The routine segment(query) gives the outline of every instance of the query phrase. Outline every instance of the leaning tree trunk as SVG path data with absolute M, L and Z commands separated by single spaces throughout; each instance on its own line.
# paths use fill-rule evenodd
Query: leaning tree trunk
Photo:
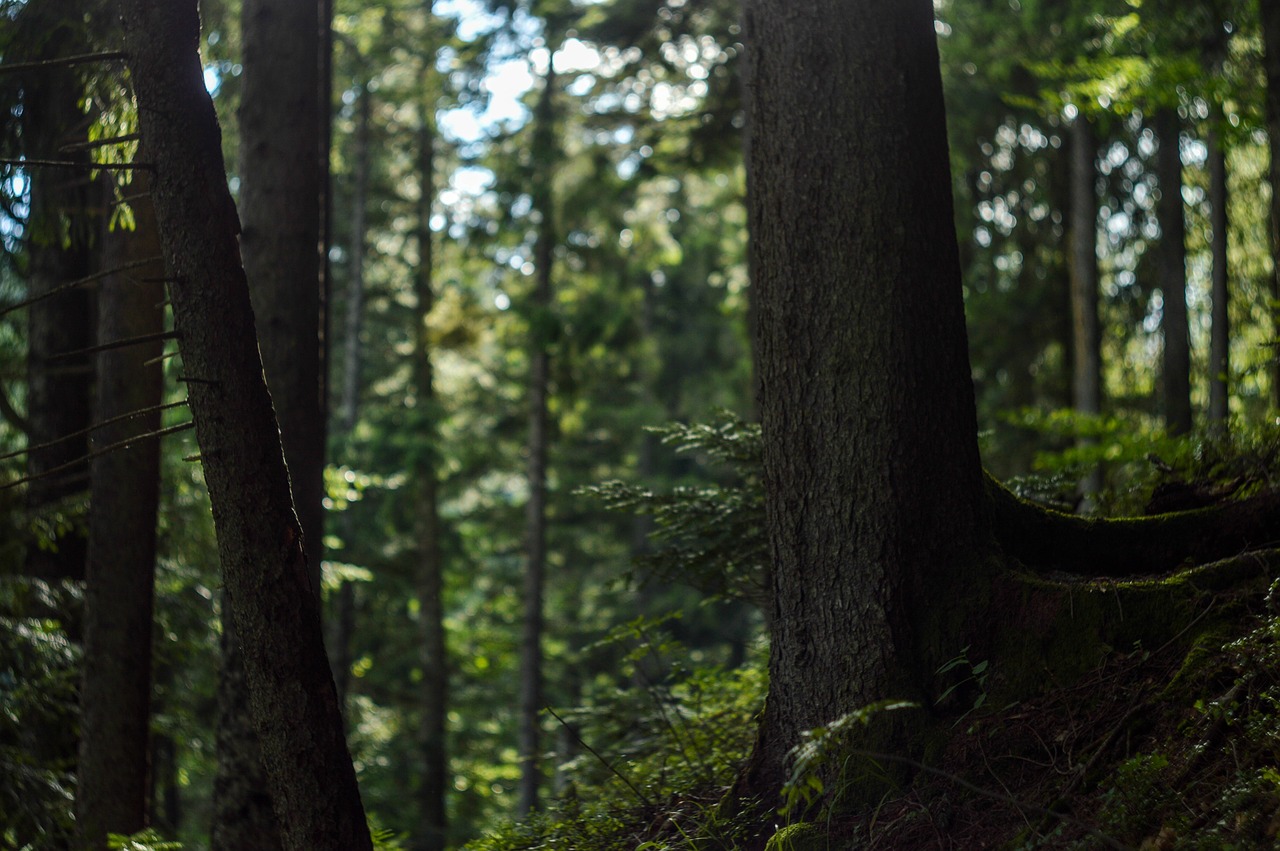
M 195 3 L 178 0 L 121 0 L 121 11 L 143 142 L 153 162 L 153 192 L 170 279 L 168 288 L 183 361 L 183 372 L 214 516 L 226 598 L 241 644 L 252 712 L 286 849 L 370 849 L 371 842 L 343 730 L 336 693 L 323 648 L 319 607 L 302 544 L 302 530 L 293 508 L 279 434 L 262 371 L 246 277 L 239 258 L 237 214 L 226 185 L 217 120 L 203 80 L 199 54 L 199 22 Z
M 934 667 L 962 646 L 964 600 L 985 573 L 985 516 L 956 244 L 943 101 L 931 6 L 926 0 L 747 0 L 745 16 L 749 51 L 749 216 L 759 308 L 758 331 L 767 521 L 774 570 L 770 685 L 757 745 L 738 790 L 775 801 L 801 733 L 883 698 L 923 698 Z M 910 720 L 890 721 L 879 735 L 896 742 Z
M 1156 112 L 1154 126 L 1159 142 L 1157 173 L 1161 193 L 1157 209 L 1161 232 L 1157 250 L 1163 305 L 1162 325 L 1164 340 L 1162 377 L 1163 387 L 1163 407 L 1167 428 L 1171 434 L 1186 434 L 1191 430 L 1193 423 L 1190 393 L 1190 339 L 1186 295 L 1186 271 L 1185 224 L 1182 194 L 1182 165 L 1180 151 L 1180 126 L 1176 108 L 1165 107 Z
M 241 253 L 249 280 L 261 354 L 278 421 L 308 561 L 311 594 L 319 596 L 325 427 L 321 396 L 321 287 L 318 246 L 321 202 L 317 137 L 320 129 L 318 110 L 318 0 L 246 0 L 242 9 L 244 72 L 240 109 Z M 247 681 L 236 668 L 243 660 L 234 624 L 223 628 L 223 661 L 219 682 L 219 740 L 213 849 L 241 849 L 247 842 L 264 849 L 279 847 L 278 830 L 266 801 L 265 776 L 258 762 L 256 737 L 248 717 Z
M 152 258 L 151 262 L 101 281 L 98 300 L 98 337 L 105 344 L 136 339 L 136 344 L 102 351 L 98 356 L 96 422 L 105 424 L 95 432 L 95 446 L 123 445 L 96 458 L 92 461 L 90 518 L 85 590 L 84 663 L 80 692 L 81 732 L 76 795 L 76 823 L 82 848 L 104 848 L 108 833 L 134 834 L 146 826 L 148 810 L 152 640 L 152 612 L 161 450 L 157 439 L 139 439 L 159 429 L 162 386 L 163 265 L 159 260 L 160 245 L 145 172 L 139 172 L 132 186 L 141 199 L 133 202 L 137 225 L 134 232 L 104 234 L 103 264 L 112 269 Z
M 1262 1 L 1259 5 L 1264 53 L 1264 69 L 1266 81 L 1266 121 L 1270 152 L 1269 179 L 1272 188 L 1270 206 L 1270 248 L 1272 263 L 1269 292 L 1271 323 L 1271 398 L 1273 406 L 1280 408 L 1280 4 Z

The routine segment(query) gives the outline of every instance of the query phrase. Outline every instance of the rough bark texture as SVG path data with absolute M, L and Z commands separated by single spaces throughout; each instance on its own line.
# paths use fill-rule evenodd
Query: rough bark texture
M 549 64 L 534 116 L 535 123 L 533 145 L 535 168 L 534 208 L 540 216 L 534 251 L 536 282 L 530 305 L 531 334 L 529 390 L 529 422 L 527 475 L 530 491 L 526 511 L 526 568 L 524 580 L 524 618 L 521 649 L 519 748 L 521 764 L 518 811 L 526 814 L 538 808 L 541 779 L 540 752 L 540 726 L 542 707 L 542 666 L 543 604 L 546 554 L 547 401 L 550 359 L 549 344 L 552 304 L 552 268 L 555 238 L 551 173 L 554 159 L 554 88 L 557 82 L 553 66 Z
M 423 123 L 419 132 L 421 188 L 418 210 L 419 267 L 416 282 L 418 308 L 416 320 L 415 373 L 418 403 L 426 414 L 423 439 L 425 451 L 420 451 L 416 478 L 419 486 L 418 511 L 418 589 L 422 630 L 422 661 L 423 667 L 421 739 L 423 766 L 420 800 L 421 814 L 417 847 L 425 851 L 443 851 L 446 844 L 446 802 L 447 778 L 446 723 L 448 699 L 448 673 L 443 598 L 444 588 L 438 501 L 438 405 L 435 394 L 431 339 L 427 320 L 434 304 L 433 262 L 434 254 L 430 222 L 434 197 L 434 148 L 433 105 L 424 103 Z
M 108 833 L 132 834 L 146 826 L 148 809 L 153 594 L 160 467 L 159 440 L 151 437 L 92 460 L 88 553 L 84 599 L 84 666 L 81 683 L 81 735 L 77 776 L 76 822 L 83 848 L 104 848 Z M 102 280 L 98 300 L 98 338 L 105 343 L 158 334 L 163 328 L 163 264 L 157 261 Z M 162 392 L 161 340 L 104 351 L 98 355 L 96 423 L 159 406 Z M 110 269 L 160 254 L 159 236 L 151 203 L 147 198 L 134 202 L 137 230 L 104 234 L 103 263 Z M 119 443 L 160 429 L 160 413 L 155 411 L 99 428 L 94 434 L 94 447 Z M 139 194 L 147 192 L 148 176 L 139 172 L 132 188 Z
M 121 7 L 143 142 L 154 158 L 153 192 L 170 280 L 169 291 L 183 358 L 183 370 L 213 512 L 226 595 L 243 653 L 253 716 L 260 735 L 264 765 L 286 849 L 369 849 L 371 843 L 342 729 L 342 720 L 322 642 L 319 609 L 302 547 L 301 527 L 293 510 L 277 426 L 262 373 L 247 283 L 237 244 L 238 220 L 227 189 L 216 116 L 204 84 L 198 52 L 199 24 L 195 3 L 176 0 L 122 0 Z
M 1101 413 L 1102 391 L 1101 368 L 1101 331 L 1098 309 L 1097 217 L 1096 176 L 1097 141 L 1092 123 L 1084 116 L 1079 116 L 1071 129 L 1070 140 L 1071 148 L 1069 253 L 1070 295 L 1072 319 L 1072 405 L 1081 414 L 1096 415 Z M 1095 468 L 1081 484 L 1086 503 L 1101 489 L 1101 469 Z
M 1179 147 L 1180 125 L 1176 108 L 1162 108 L 1156 113 L 1154 126 L 1159 143 L 1157 173 L 1160 189 L 1158 212 L 1161 235 L 1156 249 L 1163 302 L 1162 326 L 1164 339 L 1162 379 L 1163 387 L 1163 409 L 1167 427 L 1171 434 L 1185 434 L 1191 430 L 1193 423 L 1190 393 L 1190 340 L 1186 296 L 1186 263 L 1184 206 L 1182 196 L 1182 165 Z
M 279 423 L 297 511 L 302 525 L 314 590 L 318 595 L 324 497 L 325 419 L 322 405 L 319 243 L 321 170 L 315 155 L 320 127 L 318 100 L 318 0 L 245 0 L 242 16 L 244 74 L 240 108 L 241 250 L 252 299 L 264 369 Z
M 1272 331 L 1273 342 L 1280 342 L 1280 4 L 1272 2 L 1260 2 L 1259 8 L 1264 50 L 1264 70 L 1266 81 L 1266 120 L 1270 151 L 1269 177 L 1272 189 L 1270 204 L 1270 241 L 1272 264 L 1269 292 L 1271 301 Z M 1273 348 L 1271 363 L 1271 396 L 1273 405 L 1280 408 L 1280 348 Z
M 29 545 L 26 555 L 25 572 L 49 580 L 84 577 L 86 536 L 83 526 L 58 530 L 57 518 L 80 514 L 74 503 L 88 494 L 89 463 L 83 459 L 89 446 L 84 435 L 61 440 L 90 426 L 93 361 L 88 354 L 65 356 L 94 344 L 93 290 L 77 287 L 28 307 L 27 429 L 29 445 L 36 447 L 27 456 L 27 474 L 33 476 L 59 470 L 31 482 L 26 491 L 27 509 L 42 528 L 36 535 L 50 539 L 43 545 Z M 26 231 L 29 261 L 28 294 L 33 298 L 91 273 L 93 264 L 93 227 L 88 218 L 90 178 L 88 170 L 34 169 L 31 174 L 31 205 Z M 59 157 L 88 163 L 85 154 L 55 154 L 64 145 L 85 140 L 86 119 L 77 102 L 83 85 L 72 69 L 54 68 L 33 73 L 24 86 L 25 129 L 30 157 Z M 72 32 L 63 41 L 52 36 L 42 42 L 55 52 L 72 51 L 80 42 Z M 41 53 L 32 59 L 54 58 Z
M 312 594 L 319 596 L 325 439 L 321 377 L 321 285 L 318 249 L 321 201 L 318 137 L 319 6 L 317 0 L 246 0 L 242 8 L 244 83 L 240 102 L 241 250 L 250 289 L 264 369 L 280 428 L 294 501 L 302 527 Z M 250 840 L 259 848 L 279 847 L 278 828 L 261 799 L 267 795 L 251 722 L 228 714 L 249 709 L 247 694 L 220 694 L 220 743 L 215 803 L 217 848 L 233 849 Z M 248 681 L 233 668 L 243 658 L 235 644 L 238 630 L 224 628 L 224 657 L 219 689 L 245 689 Z
M 1215 126 L 1211 126 L 1208 138 L 1208 154 L 1210 178 L 1209 196 L 1211 211 L 1212 245 L 1213 266 L 1212 271 L 1212 297 L 1211 338 L 1209 368 L 1209 421 L 1224 428 L 1229 417 L 1230 334 L 1228 248 L 1228 190 L 1225 155 L 1221 131 Z M 1219 108 L 1215 117 L 1221 119 L 1221 113 Z
M 803 732 L 880 699 L 920 697 L 939 658 L 964 646 L 959 630 L 947 634 L 963 610 L 958 595 L 979 578 L 985 544 L 981 478 L 953 218 L 945 121 L 931 3 L 927 0 L 747 0 L 747 43 L 750 47 L 750 221 L 760 313 L 758 329 L 767 520 L 774 570 L 770 691 L 745 786 L 769 800 L 783 781 L 789 754 Z

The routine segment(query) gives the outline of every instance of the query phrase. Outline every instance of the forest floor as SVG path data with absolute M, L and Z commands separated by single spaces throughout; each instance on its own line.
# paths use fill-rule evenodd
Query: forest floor
M 1249 614 L 1196 632 L 1196 623 L 1163 647 L 1116 649 L 1099 661 L 1096 668 L 1074 684 L 1050 688 L 1039 697 L 1002 708 L 981 707 L 963 718 L 936 766 L 920 773 L 906 795 L 883 802 L 872 814 L 827 825 L 817 846 L 835 849 L 953 849 L 1130 848 L 1157 851 L 1177 849 L 1280 849 L 1280 620 L 1280 582 L 1265 599 L 1237 600 Z

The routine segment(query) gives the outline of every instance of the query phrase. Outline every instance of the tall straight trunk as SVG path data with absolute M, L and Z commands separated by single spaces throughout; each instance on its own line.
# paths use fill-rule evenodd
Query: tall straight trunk
M 1225 428 L 1229 414 L 1230 336 L 1228 246 L 1228 192 L 1225 151 L 1220 128 L 1214 124 L 1209 130 L 1208 145 L 1213 266 L 1212 271 L 1212 302 L 1209 380 L 1209 421 L 1220 429 Z M 1220 109 L 1215 117 L 1221 119 Z
M 518 811 L 526 814 L 538 808 L 542 774 L 540 760 L 540 724 L 543 701 L 542 643 L 544 620 L 543 603 L 545 579 L 546 546 L 549 352 L 549 329 L 552 311 L 552 271 L 555 241 L 553 182 L 555 151 L 554 128 L 554 90 L 556 82 L 552 49 L 535 113 L 532 146 L 534 169 L 533 208 L 539 216 L 534 250 L 535 286 L 530 305 L 530 339 L 529 416 L 527 472 L 529 495 L 526 511 L 526 567 L 524 581 L 524 617 L 521 650 L 519 746 L 521 765 Z
M 1101 413 L 1102 392 L 1101 371 L 1101 330 L 1098 308 L 1097 218 L 1098 206 L 1095 186 L 1096 178 L 1097 138 L 1092 123 L 1082 114 L 1071 127 L 1071 136 L 1069 258 L 1070 296 L 1072 320 L 1072 400 L 1074 409 L 1082 414 L 1095 416 Z M 1080 486 L 1087 506 L 1101 487 L 1101 469 L 1094 466 Z
M 1182 165 L 1180 151 L 1180 123 L 1176 108 L 1166 107 L 1155 112 L 1154 127 L 1159 143 L 1157 162 L 1157 177 L 1161 192 L 1157 210 L 1161 231 L 1157 254 L 1163 302 L 1162 324 L 1164 343 L 1162 367 L 1163 409 L 1167 428 L 1171 434 L 1186 434 L 1192 429 L 1193 421 L 1190 394 L 1190 339 L 1186 297 L 1186 271 L 1185 224 L 1182 194 Z
M 789 770 L 789 754 L 807 731 L 882 699 L 907 698 L 932 706 L 932 674 L 966 632 L 966 600 L 983 586 L 988 538 L 954 225 L 944 108 L 931 2 L 924 0 L 747 0 L 745 41 L 749 46 L 749 217 L 759 301 L 758 331 L 767 528 L 773 558 L 770 684 L 755 751 L 737 790 L 772 804 Z M 875 750 L 898 748 L 921 715 L 903 712 L 878 715 Z
M 284 849 L 361 851 L 372 847 L 321 635 L 320 611 L 302 542 L 302 529 L 293 508 L 279 432 L 263 376 L 246 277 L 237 242 L 239 223 L 227 188 L 217 119 L 203 80 L 197 5 L 189 0 L 121 0 L 120 7 L 142 138 L 153 162 L 153 194 L 170 281 L 168 289 L 183 362 L 183 372 L 213 514 L 227 606 L 240 644 L 251 707 Z
M 1280 4 L 1272 2 L 1260 2 L 1259 8 L 1264 49 L 1264 70 L 1266 81 L 1266 122 L 1270 153 L 1269 177 L 1272 188 L 1270 206 L 1270 249 L 1272 264 L 1269 289 L 1271 324 L 1271 397 L 1273 406 L 1280 408 Z
M 84 664 L 80 690 L 81 730 L 76 797 L 76 823 L 82 848 L 103 848 L 108 833 L 133 834 L 147 823 L 152 642 L 152 607 L 156 552 L 156 525 L 159 497 L 160 447 L 157 439 L 143 439 L 92 460 L 88 553 L 84 599 Z M 148 413 L 102 426 L 94 433 L 97 446 L 117 444 L 159 430 L 162 388 L 161 339 L 150 342 L 107 350 L 98 354 L 96 421 L 102 423 L 142 410 Z M 159 260 L 101 281 L 98 302 L 98 337 L 105 343 L 156 335 L 163 330 L 163 265 Z M 151 202 L 145 197 L 133 203 L 138 227 L 133 233 L 104 233 L 103 265 L 113 268 L 160 255 L 159 235 Z M 133 190 L 144 196 L 150 183 L 145 172 L 136 173 Z
M 366 210 L 370 166 L 369 133 L 371 118 L 370 93 L 366 85 L 360 84 L 355 133 L 355 170 L 352 196 L 350 261 L 346 295 L 346 311 L 344 324 L 343 373 L 344 378 L 340 400 L 338 426 L 341 438 L 348 439 L 354 431 L 359 409 L 362 363 L 361 331 L 364 308 L 364 270 L 366 229 Z M 331 656 L 340 701 L 345 707 L 350 683 L 351 645 L 355 616 L 355 589 L 352 583 L 343 582 L 337 592 L 335 617 L 331 633 L 334 639 Z M 354 516 L 349 509 L 341 518 L 344 542 L 350 542 L 354 533 Z
M 75 288 L 30 305 L 28 313 L 27 417 L 28 440 L 27 475 L 43 477 L 33 480 L 26 489 L 26 507 L 39 526 L 34 537 L 47 539 L 28 545 L 24 572 L 49 580 L 84 578 L 86 537 L 82 523 L 64 524 L 60 519 L 79 519 L 79 503 L 89 492 L 88 442 L 82 433 L 90 424 L 93 362 L 88 354 L 65 356 L 93 345 L 93 294 L 89 288 Z M 88 170 L 34 169 L 30 174 L 30 211 L 26 225 L 29 297 L 40 296 L 91 273 L 94 264 L 93 235 L 87 211 L 91 203 L 89 174 Z M 89 163 L 84 153 L 64 154 L 58 152 L 67 143 L 83 141 L 87 121 L 77 102 L 83 85 L 71 69 L 54 68 L 33 73 L 24 105 L 25 138 L 31 158 L 54 157 Z M 49 40 L 58 53 L 71 46 Z
M 321 370 L 321 286 L 319 256 L 320 207 L 319 0 L 246 0 L 242 7 L 244 85 L 240 103 L 241 253 L 248 278 L 264 369 L 279 423 L 293 496 L 308 558 L 309 593 L 319 598 L 325 443 Z M 252 723 L 231 713 L 248 711 L 248 694 L 220 694 L 220 747 L 215 802 L 219 825 L 214 829 L 215 848 L 236 848 L 250 837 L 264 849 L 278 846 L 270 808 L 262 805 L 266 792 L 264 771 L 254 764 L 257 748 Z M 234 667 L 242 656 L 236 644 L 240 631 L 224 623 L 225 656 L 219 686 L 223 690 L 246 689 L 248 682 Z M 235 813 L 256 816 L 254 824 Z
M 422 440 L 426 450 L 419 452 L 416 478 L 419 487 L 417 527 L 419 569 L 418 576 L 423 663 L 421 740 L 423 767 L 420 798 L 420 848 L 424 851 L 443 851 L 446 844 L 446 801 L 447 779 L 446 720 L 448 699 L 448 673 L 443 598 L 444 581 L 438 503 L 438 432 L 439 406 L 435 395 L 431 342 L 428 320 L 435 298 L 433 276 L 434 251 L 430 222 L 434 200 L 434 108 L 430 102 L 423 104 L 422 124 L 419 131 L 420 189 L 417 236 L 420 255 L 416 286 L 418 308 L 416 317 L 415 380 L 419 407 L 424 411 Z

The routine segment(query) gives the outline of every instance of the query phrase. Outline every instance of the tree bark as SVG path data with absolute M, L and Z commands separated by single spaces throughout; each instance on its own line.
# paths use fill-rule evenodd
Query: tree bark
M 195 3 L 176 0 L 123 0 L 120 5 L 143 142 L 154 160 L 153 193 L 170 280 L 169 291 L 183 362 L 183 372 L 213 512 L 226 598 L 243 653 L 251 706 L 285 848 L 296 849 L 371 849 L 371 843 L 322 640 L 319 608 L 302 544 L 302 530 L 293 508 L 279 434 L 262 371 L 245 273 L 239 258 L 237 216 L 226 185 L 217 120 L 204 84 L 199 55 L 199 22 Z
M 1280 5 L 1272 2 L 1260 2 L 1259 8 L 1264 54 L 1263 62 L 1266 81 L 1266 100 L 1265 111 L 1270 153 L 1269 176 L 1272 189 L 1270 204 L 1270 245 L 1272 264 L 1269 289 L 1272 343 L 1270 376 L 1272 405 L 1280 409 Z
M 421 741 L 423 762 L 419 848 L 423 851 L 443 851 L 447 844 L 446 800 L 448 768 L 446 733 L 448 698 L 448 671 L 443 599 L 444 566 L 441 548 L 438 487 L 439 475 L 439 407 L 435 392 L 431 339 L 428 320 L 435 301 L 433 240 L 430 222 L 435 197 L 434 132 L 434 104 L 430 98 L 424 103 L 419 136 L 420 178 L 421 186 L 418 208 L 419 269 L 416 278 L 417 312 L 416 316 L 415 377 L 419 407 L 424 412 L 422 442 L 415 478 L 419 485 L 418 516 L 419 599 L 422 630 L 422 661 L 423 667 Z
M 81 848 L 104 848 L 108 833 L 133 834 L 147 826 L 153 595 L 160 468 L 159 440 L 143 439 L 92 460 L 91 499 L 84 607 L 84 665 L 80 690 L 81 732 L 76 795 L 76 820 Z M 96 422 L 105 422 L 140 410 L 151 412 L 98 428 L 93 442 L 100 447 L 123 442 L 159 430 L 162 388 L 161 339 L 106 351 L 98 353 Z M 100 285 L 98 336 L 105 343 L 157 334 L 163 330 L 163 264 L 157 260 L 130 272 L 105 278 Z M 109 269 L 160 255 L 159 236 L 150 199 L 132 202 L 138 227 L 131 233 L 104 233 L 103 264 Z M 131 189 L 144 196 L 150 183 L 146 173 L 139 172 Z
M 1176 108 L 1164 107 L 1155 112 L 1154 127 L 1159 143 L 1157 159 L 1157 178 L 1161 189 L 1157 212 L 1162 233 L 1156 249 L 1163 300 L 1162 326 L 1164 339 L 1162 378 L 1163 384 L 1163 409 L 1168 431 L 1175 435 L 1189 433 L 1193 425 L 1190 391 L 1190 339 L 1186 297 L 1186 263 L 1184 207 L 1182 196 L 1182 164 L 1180 152 L 1180 125 Z
M 767 518 L 774 571 L 770 687 L 756 747 L 744 778 L 746 790 L 772 801 L 787 775 L 788 755 L 806 731 L 880 699 L 921 697 L 937 662 L 960 649 L 962 599 L 975 592 L 989 550 L 955 234 L 943 102 L 932 10 L 929 0 L 747 0 L 746 41 L 750 47 L 749 216 L 759 308 L 758 333 Z
M 1209 196 L 1212 234 L 1212 293 L 1211 336 L 1209 371 L 1209 422 L 1221 430 L 1225 430 L 1229 415 L 1230 365 L 1229 271 L 1228 264 L 1228 191 L 1225 150 L 1219 126 L 1211 126 L 1208 135 L 1208 154 L 1210 178 Z M 1213 120 L 1221 120 L 1221 109 L 1216 109 Z
M 534 167 L 533 209 L 539 214 L 534 251 L 535 287 L 530 306 L 529 430 L 527 471 L 529 498 L 526 509 L 526 568 L 524 580 L 524 617 L 521 650 L 519 745 L 521 765 L 518 812 L 526 814 L 538 809 L 541 780 L 540 751 L 540 725 L 543 706 L 542 679 L 543 594 L 545 585 L 548 422 L 547 402 L 550 361 L 550 327 L 552 320 L 552 269 L 555 239 L 552 181 L 555 157 L 554 50 L 549 50 L 549 64 L 535 111 L 532 148 Z
M 1098 310 L 1097 222 L 1098 208 L 1095 185 L 1096 177 L 1097 142 L 1092 122 L 1081 114 L 1071 127 L 1070 236 L 1069 255 L 1070 295 L 1072 319 L 1072 400 L 1075 411 L 1095 417 L 1101 413 L 1102 392 L 1101 365 L 1101 329 Z M 1102 485 L 1101 467 L 1094 466 L 1081 484 L 1086 508 Z

